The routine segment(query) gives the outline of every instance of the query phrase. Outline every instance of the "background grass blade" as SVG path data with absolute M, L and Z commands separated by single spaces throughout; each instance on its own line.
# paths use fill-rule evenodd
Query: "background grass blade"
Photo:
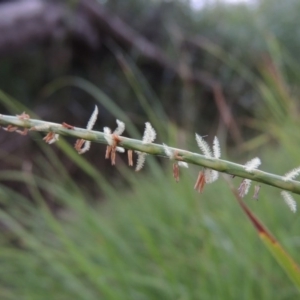
M 300 268 L 298 265 L 288 253 L 284 249 L 281 245 L 267 229 L 254 213 L 250 209 L 245 203 L 239 196 L 236 190 L 231 186 L 232 191 L 235 197 L 240 205 L 242 209 L 258 232 L 260 238 L 269 251 L 270 251 L 279 264 L 289 277 L 294 283 L 300 293 Z

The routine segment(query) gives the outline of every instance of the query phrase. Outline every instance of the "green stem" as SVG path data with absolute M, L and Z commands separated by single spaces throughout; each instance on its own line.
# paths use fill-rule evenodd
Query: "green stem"
M 221 172 L 263 183 L 269 185 L 298 194 L 300 194 L 300 182 L 292 180 L 285 181 L 282 175 L 281 176 L 259 170 L 254 170 L 250 172 L 246 171 L 244 166 L 229 161 L 213 158 L 208 158 L 200 154 L 170 147 L 171 150 L 177 151 L 178 155 L 182 157 L 182 161 L 208 168 Z M 33 119 L 23 120 L 18 117 L 5 115 L 0 115 L 0 125 L 12 125 L 24 128 L 30 128 L 44 125 L 49 127 L 40 130 L 38 131 L 47 132 L 53 132 L 61 135 L 70 136 L 87 140 L 98 143 L 107 144 L 104 132 L 92 131 L 80 128 L 68 129 L 59 124 Z M 135 150 L 154 155 L 166 157 L 165 151 L 162 145 L 152 143 L 146 144 L 139 140 L 128 138 L 121 136 L 119 145 L 127 149 Z

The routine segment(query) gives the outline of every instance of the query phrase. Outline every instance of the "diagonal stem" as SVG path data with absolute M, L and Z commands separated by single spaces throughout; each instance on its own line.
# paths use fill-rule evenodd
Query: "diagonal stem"
M 246 171 L 244 166 L 225 160 L 213 158 L 208 158 L 203 155 L 180 149 L 170 147 L 171 150 L 176 152 L 181 159 L 180 160 L 189 163 L 212 169 L 217 171 L 263 183 L 269 185 L 298 194 L 300 194 L 300 181 L 291 180 L 285 181 L 283 177 L 275 174 L 265 172 L 257 169 L 250 172 Z M 107 144 L 104 133 L 99 131 L 93 131 L 81 128 L 74 127 L 73 129 L 66 128 L 60 124 L 32 119 L 24 120 L 18 117 L 6 115 L 0 115 L 0 124 L 5 126 L 10 125 L 26 128 L 30 128 L 38 126 L 44 126 L 38 131 L 45 132 L 53 132 L 58 134 L 87 140 L 98 143 Z M 167 157 L 163 145 L 151 143 L 146 144 L 139 140 L 129 138 L 120 136 L 120 140 L 119 145 L 125 148 L 142 152 L 153 155 Z

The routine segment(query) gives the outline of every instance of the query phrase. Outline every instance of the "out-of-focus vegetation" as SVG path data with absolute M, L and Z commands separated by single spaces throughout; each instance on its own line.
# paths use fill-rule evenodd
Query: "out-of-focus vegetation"
M 174 182 L 168 160 L 161 165 L 149 157 L 143 174 L 137 174 L 127 168 L 119 156 L 116 170 L 104 162 L 103 146 L 94 144 L 85 158 L 78 156 L 64 140 L 51 147 L 43 145 L 39 136 L 24 137 L 1 132 L 0 213 L 0 299 L 9 299 L 179 299 L 298 299 L 299 293 L 260 242 L 255 232 L 235 201 L 225 182 L 221 180 L 205 189 L 202 195 L 195 193 L 193 186 L 199 170 L 195 167 L 184 171 L 178 184 Z M 292 0 L 282 2 L 265 0 L 256 6 L 210 6 L 198 12 L 192 11 L 184 2 L 138 1 L 111 1 L 105 4 L 109 9 L 166 52 L 170 58 L 188 70 L 203 70 L 220 82 L 229 108 L 244 140 L 238 144 L 232 141 L 231 131 L 225 129 L 211 89 L 206 86 L 181 80 L 171 73 L 144 59 L 133 49 L 125 49 L 105 40 L 102 49 L 94 52 L 74 46 L 70 41 L 44 49 L 39 48 L 27 49 L 20 55 L 2 58 L 0 72 L 0 86 L 3 91 L 48 120 L 84 126 L 95 102 L 102 103 L 98 126 L 111 125 L 116 117 L 123 119 L 127 117 L 141 129 L 145 121 L 151 121 L 158 131 L 158 141 L 196 151 L 193 133 L 208 134 L 210 140 L 217 131 L 223 143 L 222 156 L 241 162 L 258 155 L 262 160 L 262 170 L 282 174 L 299 165 L 299 122 L 298 85 L 300 74 L 297 59 L 298 45 L 296 19 L 300 1 Z M 299 249 L 299 214 L 292 215 L 280 197 L 279 191 L 273 188 L 262 186 L 258 202 L 246 199 L 248 205 L 265 223 L 296 261 L 300 262 Z M 4 110 L 19 114 L 22 108 L 14 105 L 14 100 L 1 93 L 0 97 Z M 124 54 L 126 65 L 118 63 L 116 53 Z M 139 135 L 133 124 L 128 130 L 129 135 Z M 234 181 L 237 187 L 241 181 L 236 177 Z M 232 143 L 226 148 L 227 136 Z

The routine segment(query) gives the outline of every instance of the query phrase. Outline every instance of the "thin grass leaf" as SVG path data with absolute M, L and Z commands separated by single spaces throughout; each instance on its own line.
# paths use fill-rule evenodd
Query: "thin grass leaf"
M 267 248 L 291 280 L 292 280 L 300 293 L 300 270 L 299 266 L 293 259 L 284 249 L 281 245 L 267 229 L 254 213 L 248 207 L 244 202 L 230 182 L 227 178 L 227 181 L 234 195 L 243 211 L 251 222 L 257 231 L 259 236 Z

